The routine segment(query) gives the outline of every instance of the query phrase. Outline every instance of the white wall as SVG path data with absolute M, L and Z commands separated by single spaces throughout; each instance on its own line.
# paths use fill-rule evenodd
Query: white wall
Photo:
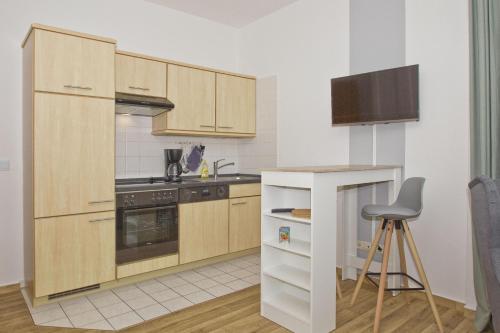
M 349 74 L 349 0 L 303 0 L 292 4 L 243 28 L 240 32 L 240 70 L 253 73 L 260 77 L 274 75 L 278 77 L 277 120 L 278 165 L 331 164 L 348 163 L 348 127 L 331 128 L 330 78 Z
M 277 106 L 277 79 L 274 75 L 269 77 L 259 78 L 257 81 L 257 92 L 256 97 L 257 101 L 256 108 L 256 138 L 240 139 L 238 143 L 239 165 L 239 171 L 242 173 L 259 173 L 262 168 L 276 167 L 277 163 L 277 136 L 276 132 L 277 124 L 276 118 Z
M 468 219 L 467 183 L 469 179 L 469 66 L 468 0 L 407 0 L 406 5 L 406 64 L 420 63 L 420 102 L 421 122 L 406 124 L 406 177 L 421 176 L 426 177 L 423 213 L 417 221 L 410 224 L 434 293 L 445 297 L 463 302 L 465 300 L 466 282 L 467 227 Z
M 237 55 L 236 30 L 199 18 L 170 10 L 165 7 L 138 0 L 96 0 L 74 1 L 46 0 L 2 0 L 0 4 L 0 43 L 1 47 L 0 76 L 0 88 L 2 92 L 0 100 L 1 119 L 0 126 L 0 160 L 11 160 L 11 169 L 7 172 L 0 172 L 0 285 L 19 282 L 22 278 L 22 205 L 21 110 L 21 83 L 22 73 L 21 62 L 22 58 L 21 43 L 31 23 L 35 22 L 114 38 L 118 40 L 118 48 L 208 66 L 229 70 L 237 70 Z

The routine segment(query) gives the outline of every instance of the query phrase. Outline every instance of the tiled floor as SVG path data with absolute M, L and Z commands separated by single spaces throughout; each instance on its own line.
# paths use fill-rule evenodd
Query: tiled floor
M 57 303 L 49 304 L 34 308 L 27 302 L 34 324 L 42 326 L 69 327 L 108 330 L 117 330 L 177 311 L 187 307 L 249 287 L 260 283 L 260 255 L 256 254 L 191 270 L 164 276 L 138 283 L 105 291 L 90 295 Z

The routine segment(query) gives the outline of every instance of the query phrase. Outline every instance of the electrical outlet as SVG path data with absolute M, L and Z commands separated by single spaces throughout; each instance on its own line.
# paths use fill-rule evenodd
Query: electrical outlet
M 358 240 L 357 244 L 357 248 L 360 250 L 364 251 L 368 251 L 370 248 L 371 247 L 371 243 L 369 242 Z M 383 248 L 379 245 L 378 244 L 377 252 L 382 253 Z

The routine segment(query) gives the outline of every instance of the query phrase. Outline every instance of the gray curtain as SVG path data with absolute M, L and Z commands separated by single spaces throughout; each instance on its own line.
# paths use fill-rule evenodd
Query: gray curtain
M 472 97 L 471 120 L 471 132 L 472 176 L 486 175 L 495 179 L 500 178 L 500 0 L 471 0 L 472 44 Z M 478 305 L 476 315 L 475 326 L 478 331 L 484 330 L 488 325 L 491 314 L 489 309 L 485 285 L 483 270 L 478 259 L 478 254 L 474 238 L 474 279 L 475 291 Z

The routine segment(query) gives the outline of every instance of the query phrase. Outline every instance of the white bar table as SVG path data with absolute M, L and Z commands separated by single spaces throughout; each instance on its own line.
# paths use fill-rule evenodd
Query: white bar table
M 326 333 L 336 329 L 337 206 L 337 189 L 345 186 L 383 182 L 389 182 L 389 202 L 393 201 L 398 194 L 401 183 L 401 167 L 384 165 L 335 165 L 337 166 L 291 167 L 267 169 L 262 172 L 262 226 L 261 259 L 262 263 L 261 276 L 261 315 L 294 332 Z M 354 225 L 342 228 L 344 235 L 345 258 L 356 254 L 357 236 Z M 311 208 L 311 219 L 292 216 L 290 213 L 271 213 L 272 208 Z M 290 227 L 290 242 L 279 242 L 279 229 L 282 225 Z M 353 260 L 344 260 L 343 265 Z

